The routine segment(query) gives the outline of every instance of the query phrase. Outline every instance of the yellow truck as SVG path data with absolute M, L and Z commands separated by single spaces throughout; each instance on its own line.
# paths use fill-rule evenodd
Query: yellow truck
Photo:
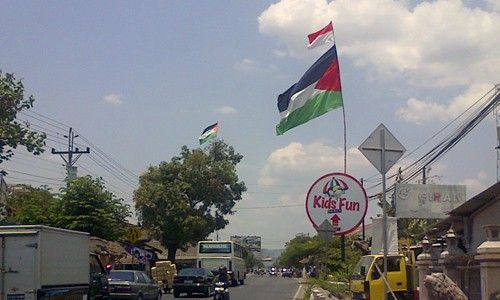
M 419 248 L 413 247 L 406 251 L 403 251 L 399 254 L 387 255 L 387 283 L 392 293 L 387 288 L 388 299 L 405 299 L 418 299 L 418 275 L 416 267 L 416 255 L 419 254 Z M 354 269 L 350 279 L 350 288 L 352 295 L 352 299 L 384 300 L 384 281 L 382 277 L 383 269 L 383 254 L 363 255 Z

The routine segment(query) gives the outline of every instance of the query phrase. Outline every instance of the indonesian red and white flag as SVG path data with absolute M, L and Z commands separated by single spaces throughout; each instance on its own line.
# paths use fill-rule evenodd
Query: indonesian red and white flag
M 333 27 L 332 22 L 328 24 L 323 28 L 315 32 L 308 35 L 308 37 L 309 43 L 307 47 L 310 49 L 314 48 L 318 46 L 323 45 L 328 42 L 334 42 Z

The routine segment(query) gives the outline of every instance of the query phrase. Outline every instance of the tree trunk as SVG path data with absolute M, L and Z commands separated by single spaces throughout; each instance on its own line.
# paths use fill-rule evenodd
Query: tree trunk
M 432 273 L 431 275 L 427 275 L 424 280 L 424 285 L 429 289 L 432 299 L 439 300 L 468 300 L 468 298 L 458 286 L 448 277 L 442 273 Z
M 168 250 L 168 254 L 167 257 L 170 262 L 174 264 L 175 264 L 175 254 L 177 251 L 177 246 L 173 245 L 168 245 L 167 250 Z
M 178 250 L 177 246 L 173 245 L 169 245 L 168 248 L 168 256 L 167 256 L 169 261 L 173 264 L 175 263 L 176 254 L 177 248 Z

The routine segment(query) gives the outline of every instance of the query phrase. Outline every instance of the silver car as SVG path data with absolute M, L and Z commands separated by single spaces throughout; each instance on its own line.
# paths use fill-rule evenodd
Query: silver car
M 160 287 L 151 280 L 147 274 L 141 271 L 129 270 L 111 270 L 109 276 L 109 299 L 135 299 L 139 300 L 154 299 L 161 299 L 161 294 Z

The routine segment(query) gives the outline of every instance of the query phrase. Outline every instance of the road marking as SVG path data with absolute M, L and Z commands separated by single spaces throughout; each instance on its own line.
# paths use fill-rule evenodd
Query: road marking
M 300 299 L 298 298 L 297 298 L 302 288 L 302 284 L 299 283 L 299 287 L 297 291 L 292 299 Z

